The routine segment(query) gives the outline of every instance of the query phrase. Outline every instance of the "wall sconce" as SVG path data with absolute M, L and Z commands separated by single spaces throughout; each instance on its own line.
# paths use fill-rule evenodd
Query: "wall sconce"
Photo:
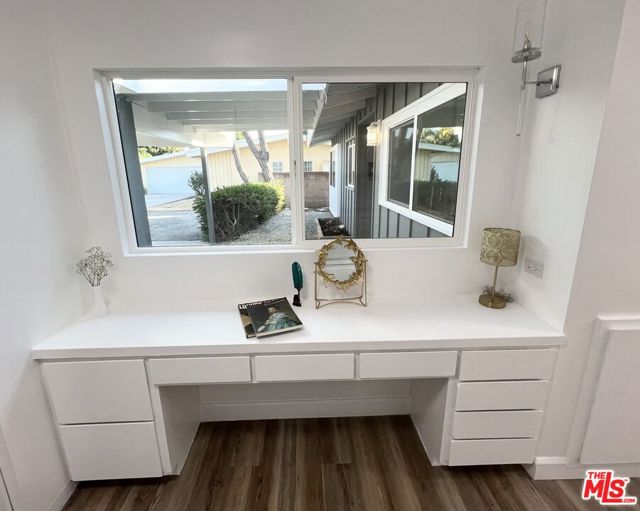
M 521 96 L 518 115 L 516 136 L 520 136 L 524 115 L 524 107 L 526 86 L 532 84 L 536 85 L 536 97 L 541 98 L 555 94 L 559 87 L 559 81 L 561 66 L 557 65 L 539 72 L 536 81 L 527 81 L 528 62 L 540 58 L 542 54 L 542 41 L 546 4 L 546 0 L 527 0 L 520 4 L 517 10 L 513 47 L 513 55 L 511 61 L 515 63 L 522 63 L 521 88 Z
M 379 130 L 377 122 L 373 122 L 367 127 L 366 144 L 368 146 L 377 146 L 379 143 Z

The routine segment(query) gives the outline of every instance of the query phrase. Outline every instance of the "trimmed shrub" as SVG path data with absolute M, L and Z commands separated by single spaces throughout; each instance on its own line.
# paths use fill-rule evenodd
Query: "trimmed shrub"
M 221 241 L 231 240 L 255 228 L 282 210 L 285 202 L 284 186 L 279 183 L 249 183 L 218 188 L 211 193 L 216 240 Z M 195 173 L 191 175 L 190 184 L 196 193 L 193 204 L 193 210 L 197 214 L 201 230 L 203 240 L 208 240 L 208 230 L 204 190 L 201 174 Z

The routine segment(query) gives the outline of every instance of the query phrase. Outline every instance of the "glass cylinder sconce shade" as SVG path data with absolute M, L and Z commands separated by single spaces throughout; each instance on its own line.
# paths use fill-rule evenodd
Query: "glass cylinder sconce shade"
M 377 146 L 379 142 L 379 137 L 378 122 L 373 122 L 367 127 L 366 142 L 366 146 Z
M 546 4 L 546 0 L 527 0 L 520 4 L 517 10 L 515 30 L 514 34 L 512 62 L 517 63 L 526 62 L 541 57 L 541 52 Z

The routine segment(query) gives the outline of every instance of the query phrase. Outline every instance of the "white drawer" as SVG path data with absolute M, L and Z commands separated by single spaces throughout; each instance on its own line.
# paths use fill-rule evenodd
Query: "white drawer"
M 303 381 L 326 380 L 345 380 L 354 378 L 354 354 L 287 355 L 255 356 L 255 379 L 260 382 L 277 381 Z
M 251 382 L 250 358 L 246 356 L 239 356 L 235 357 L 217 357 L 152 359 L 148 361 L 149 376 L 152 383 L 158 385 L 195 384 L 241 382 Z
M 42 364 L 42 368 L 58 422 L 63 424 L 138 421 L 153 420 L 153 416 L 144 364 L 142 360 L 117 360 L 111 361 L 62 362 Z
M 60 431 L 63 447 L 71 475 L 71 479 L 75 481 L 111 479 L 159 477 L 163 475 L 154 425 L 153 421 L 152 422 L 101 424 L 61 426 Z
M 473 382 L 459 383 L 457 393 L 455 409 L 459 411 L 502 410 L 544 409 L 546 402 L 549 385 L 548 381 L 507 381 L 505 382 Z
M 497 439 L 475 440 L 452 440 L 450 449 L 449 462 L 449 466 L 476 465 L 505 464 L 525 464 L 533 462 L 535 454 L 536 439 L 530 438 L 523 439 Z
M 469 412 L 455 412 L 451 436 L 456 439 L 501 438 L 526 438 L 537 437 L 542 425 L 543 412 L 539 410 L 527 410 L 523 411 L 491 411 Z
M 359 376 L 364 379 L 375 378 L 427 378 L 446 377 L 455 375 L 457 360 L 457 351 L 447 351 L 443 352 L 407 352 L 385 353 L 360 353 Z
M 459 378 L 461 381 L 498 380 L 514 380 L 547 379 L 551 377 L 554 365 L 556 350 L 550 349 L 540 350 L 510 350 L 488 351 L 466 351 L 462 353 Z

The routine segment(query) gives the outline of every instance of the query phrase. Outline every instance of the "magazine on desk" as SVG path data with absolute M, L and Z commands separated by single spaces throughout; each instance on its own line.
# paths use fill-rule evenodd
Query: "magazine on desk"
M 245 331 L 246 338 L 262 337 L 286 332 L 298 329 L 302 327 L 302 323 L 291 307 L 287 298 L 280 298 L 239 304 L 238 308 L 243 326 Z

